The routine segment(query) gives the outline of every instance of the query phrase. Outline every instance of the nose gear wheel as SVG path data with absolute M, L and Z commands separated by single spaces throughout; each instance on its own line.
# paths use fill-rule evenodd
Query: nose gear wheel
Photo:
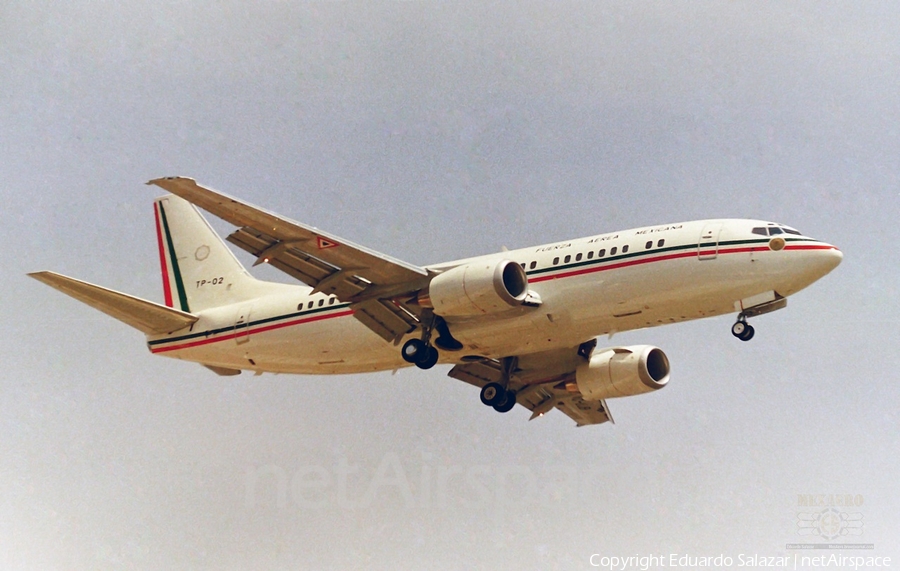
M 755 331 L 753 327 L 748 323 L 745 315 L 742 313 L 738 316 L 738 320 L 733 325 L 731 329 L 732 334 L 737 338 L 743 341 L 748 341 L 753 338 Z

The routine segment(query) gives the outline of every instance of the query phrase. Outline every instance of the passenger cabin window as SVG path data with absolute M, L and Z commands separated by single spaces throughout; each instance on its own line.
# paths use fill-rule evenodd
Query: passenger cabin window
M 663 247 L 665 240 L 663 239 L 659 239 L 657 243 L 657 247 Z
M 536 265 L 536 261 L 532 261 L 529 266 L 531 270 L 532 269 L 535 269 Z
M 333 305 L 335 303 L 336 299 L 337 298 L 331 297 L 329 300 L 329 305 Z
M 579 252 L 576 256 L 575 260 L 578 261 L 580 261 L 582 258 L 582 254 L 580 253 Z
M 559 258 L 557 257 L 556 256 L 553 260 L 553 265 L 557 265 L 559 262 Z
M 592 259 L 593 257 L 593 251 L 589 251 L 587 254 L 587 259 Z
M 610 250 L 610 255 L 615 255 L 617 252 L 617 247 L 612 247 Z
M 606 251 L 605 249 L 601 249 L 598 253 L 598 258 L 603 258 L 601 257 L 605 256 Z
M 320 299 L 318 302 L 318 307 L 322 307 L 324 304 L 325 299 Z
M 569 263 L 571 259 L 571 255 L 566 255 L 564 259 L 564 263 Z
M 651 249 L 653 244 L 652 241 L 647 241 L 645 245 L 645 249 Z
M 307 307 L 307 309 L 311 309 L 313 307 L 314 303 L 313 301 L 309 301 Z
M 623 254 L 624 253 L 627 253 L 629 249 L 629 245 L 624 245 L 622 249 Z
M 297 310 L 299 311 L 303 309 L 303 303 L 301 303 L 297 306 Z

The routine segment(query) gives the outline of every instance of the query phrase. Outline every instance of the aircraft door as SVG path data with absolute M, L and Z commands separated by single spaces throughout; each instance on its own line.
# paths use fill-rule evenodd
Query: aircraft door
M 719 238 L 722 227 L 722 222 L 711 222 L 704 225 L 701 234 L 698 247 L 698 259 L 702 261 L 716 259 L 718 255 Z

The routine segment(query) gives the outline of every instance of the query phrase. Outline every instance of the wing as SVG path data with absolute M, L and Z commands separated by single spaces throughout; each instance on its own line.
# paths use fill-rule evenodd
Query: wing
M 321 292 L 335 296 L 342 301 L 350 302 L 356 318 L 388 341 L 395 341 L 418 326 L 419 318 L 393 299 L 426 286 L 430 277 L 425 269 L 374 251 L 309 226 L 292 221 L 197 184 L 192 178 L 170 177 L 148 181 L 239 227 L 226 240 L 257 257 L 257 263 L 268 263 Z
M 562 351 L 556 351 L 521 357 L 510 381 L 510 387 L 515 390 L 517 403 L 532 411 L 531 420 L 539 417 L 555 408 L 561 411 L 575 421 L 577 426 L 582 426 L 614 421 L 604 400 L 594 401 L 585 400 L 580 394 L 571 392 L 566 388 L 574 382 L 574 372 L 579 359 L 586 353 L 582 346 Z M 466 382 L 480 388 L 490 382 L 501 382 L 501 364 L 496 360 L 484 359 L 457 365 L 449 373 L 450 377 Z M 594 344 L 588 343 L 590 349 Z

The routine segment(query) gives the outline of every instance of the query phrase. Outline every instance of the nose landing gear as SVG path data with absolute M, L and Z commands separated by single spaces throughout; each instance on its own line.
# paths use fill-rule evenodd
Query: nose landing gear
M 738 320 L 732 325 L 731 331 L 733 335 L 742 341 L 748 341 L 753 338 L 755 331 L 753 327 L 748 323 L 745 315 L 742 313 L 738 315 Z

